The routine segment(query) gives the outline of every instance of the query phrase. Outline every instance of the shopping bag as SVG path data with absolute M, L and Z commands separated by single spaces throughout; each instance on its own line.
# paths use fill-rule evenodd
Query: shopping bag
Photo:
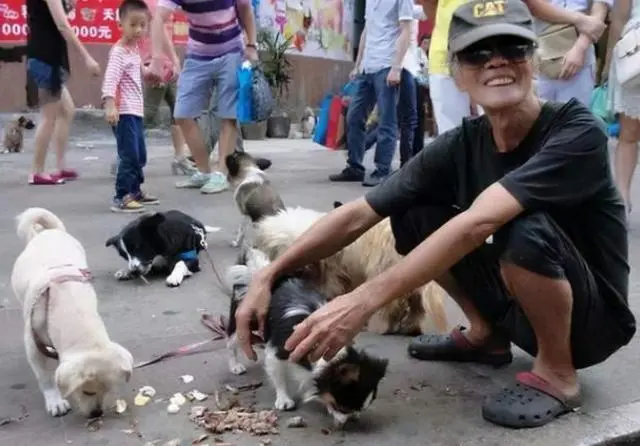
M 313 141 L 316 143 L 323 145 L 325 144 L 329 122 L 329 118 L 330 108 L 333 96 L 330 94 L 326 95 L 321 104 L 320 109 L 318 120 L 314 134 Z
M 275 103 L 271 87 L 261 68 L 254 66 L 252 76 L 252 117 L 254 122 L 259 122 L 267 120 L 271 115 L 273 111 Z
M 590 109 L 592 113 L 606 123 L 613 122 L 613 116 L 610 112 L 608 108 L 608 88 L 606 83 L 595 88 L 592 92 L 590 100 Z
M 237 73 L 238 83 L 238 87 L 237 118 L 240 123 L 248 123 L 253 122 L 253 70 L 250 62 L 244 62 L 238 69 Z

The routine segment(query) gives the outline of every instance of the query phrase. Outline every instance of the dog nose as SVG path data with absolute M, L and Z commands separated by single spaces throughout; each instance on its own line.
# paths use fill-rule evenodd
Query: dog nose
M 90 417 L 93 418 L 97 418 L 102 416 L 103 415 L 103 411 L 102 408 L 94 408 L 90 413 Z

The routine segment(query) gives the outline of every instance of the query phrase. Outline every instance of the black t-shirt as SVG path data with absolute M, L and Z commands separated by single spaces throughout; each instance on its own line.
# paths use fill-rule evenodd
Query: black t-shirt
M 69 64 L 67 46 L 66 42 L 55 23 L 47 4 L 44 0 L 26 0 L 27 12 L 27 22 L 29 29 L 26 52 L 27 52 L 27 57 L 37 59 L 54 67 L 61 68 L 69 72 Z M 63 4 L 65 11 L 69 12 L 70 8 L 64 0 L 60 0 Z
M 602 296 L 619 317 L 622 330 L 630 337 L 635 331 L 635 319 L 628 307 L 628 246 L 624 204 L 613 182 L 607 146 L 608 139 L 601 125 L 587 108 L 574 99 L 564 104 L 547 102 L 543 105 L 541 113 L 528 135 L 515 150 L 504 153 L 497 152 L 488 120 L 485 116 L 465 120 L 461 126 L 445 133 L 440 136 L 385 182 L 366 195 L 367 201 L 378 214 L 385 217 L 402 212 L 415 205 L 436 205 L 455 206 L 463 210 L 468 209 L 479 194 L 497 181 L 516 198 L 527 212 L 542 211 L 551 216 L 565 232 L 582 255 L 594 276 Z

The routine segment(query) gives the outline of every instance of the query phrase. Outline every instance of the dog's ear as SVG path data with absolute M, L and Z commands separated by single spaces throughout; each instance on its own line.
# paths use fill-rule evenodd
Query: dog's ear
M 21 127 L 25 127 L 27 120 L 24 116 L 20 116 L 17 121 L 17 122 Z
M 83 364 L 76 358 L 70 358 L 60 363 L 55 372 L 55 382 L 63 398 L 66 398 L 76 390 L 83 385 L 83 379 L 81 375 L 83 368 Z
M 26 120 L 24 125 L 25 129 L 30 130 L 34 128 L 35 128 L 35 123 L 30 119 L 26 119 Z
M 119 237 L 118 235 L 114 236 L 113 236 L 108 239 L 105 244 L 105 247 L 115 246 L 118 241 Z
M 339 207 L 343 205 L 343 203 L 339 201 L 334 201 L 333 204 L 334 209 Z

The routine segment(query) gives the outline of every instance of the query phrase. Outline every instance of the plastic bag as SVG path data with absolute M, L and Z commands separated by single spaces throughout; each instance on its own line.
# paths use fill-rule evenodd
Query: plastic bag
M 272 90 L 264 74 L 260 68 L 254 66 L 252 74 L 252 119 L 256 122 L 266 121 L 271 115 L 273 111 L 275 101 L 274 100 Z
M 594 89 L 591 95 L 589 108 L 594 115 L 598 117 L 606 123 L 613 122 L 613 116 L 610 112 L 608 108 L 608 94 L 607 83 L 599 86 Z
M 249 62 L 246 62 L 241 65 L 237 72 L 238 82 L 238 87 L 237 118 L 240 123 L 249 123 L 253 121 L 253 70 Z

